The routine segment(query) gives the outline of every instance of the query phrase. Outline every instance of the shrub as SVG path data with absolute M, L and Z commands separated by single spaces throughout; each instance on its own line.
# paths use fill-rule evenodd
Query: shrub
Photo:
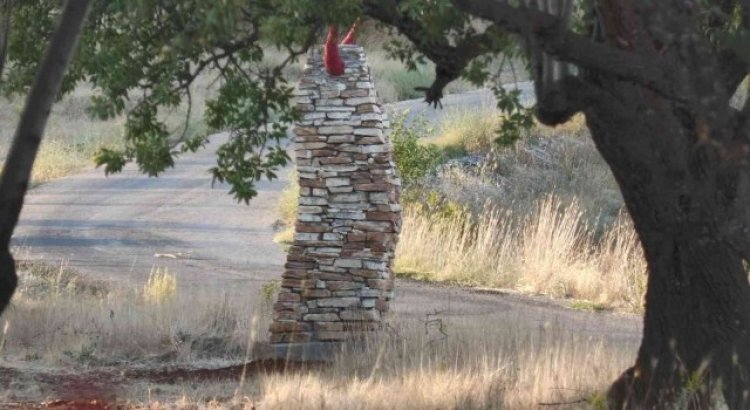
M 392 130 L 391 141 L 393 145 L 394 155 L 400 176 L 405 185 L 412 185 L 435 170 L 436 166 L 442 162 L 443 156 L 439 148 L 433 145 L 425 145 L 420 143 L 420 138 L 430 135 L 432 131 L 424 118 L 418 118 L 407 124 L 405 114 L 395 118 L 392 122 Z

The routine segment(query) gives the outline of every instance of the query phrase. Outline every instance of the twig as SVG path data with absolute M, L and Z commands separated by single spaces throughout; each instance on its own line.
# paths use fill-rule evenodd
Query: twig
M 568 406 L 582 403 L 586 402 L 587 398 L 582 398 L 574 401 L 562 402 L 545 402 L 537 403 L 537 405 L 541 407 L 562 406 Z

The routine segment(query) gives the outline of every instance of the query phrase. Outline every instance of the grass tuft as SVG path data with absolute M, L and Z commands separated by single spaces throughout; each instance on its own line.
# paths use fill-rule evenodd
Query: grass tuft
M 175 276 L 169 272 L 168 268 L 163 268 L 153 267 L 150 273 L 143 292 L 146 300 L 152 303 L 163 303 L 173 299 L 176 295 L 177 291 L 177 280 Z
M 479 110 L 457 109 L 448 112 L 442 125 L 440 135 L 433 143 L 443 149 L 451 156 L 455 156 L 481 152 L 487 152 L 496 147 L 497 132 L 502 119 L 495 108 L 484 104 Z

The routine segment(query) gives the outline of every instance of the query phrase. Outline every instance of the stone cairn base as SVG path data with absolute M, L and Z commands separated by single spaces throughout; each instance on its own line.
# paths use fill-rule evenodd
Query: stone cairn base
M 331 346 L 330 342 L 353 339 L 381 328 L 383 317 L 393 296 L 394 276 L 391 267 L 401 223 L 400 180 L 397 176 L 389 136 L 389 121 L 380 105 L 362 47 L 356 46 L 341 46 L 341 54 L 347 67 L 344 75 L 335 78 L 326 73 L 319 49 L 310 53 L 299 87 L 297 103 L 303 117 L 294 130 L 296 159 L 300 190 L 298 217 L 293 244 L 289 250 L 277 303 L 274 307 L 274 320 L 270 327 L 271 341 L 282 355 L 289 346 Z

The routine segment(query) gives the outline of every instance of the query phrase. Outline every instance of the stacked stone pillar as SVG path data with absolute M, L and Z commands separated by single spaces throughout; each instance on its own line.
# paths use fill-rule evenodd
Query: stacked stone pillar
M 384 315 L 393 296 L 394 276 L 391 268 L 401 222 L 400 181 L 396 173 L 389 133 L 389 121 L 380 104 L 362 48 L 358 46 L 341 46 L 341 54 L 346 66 L 345 74 L 337 77 L 329 76 L 324 69 L 320 52 L 316 50 L 309 55 L 298 89 L 298 107 L 304 116 L 294 129 L 296 162 L 300 187 L 299 208 L 293 246 L 289 249 L 278 300 L 274 307 L 274 320 L 270 328 L 272 345 L 309 344 L 344 341 L 381 328 Z

